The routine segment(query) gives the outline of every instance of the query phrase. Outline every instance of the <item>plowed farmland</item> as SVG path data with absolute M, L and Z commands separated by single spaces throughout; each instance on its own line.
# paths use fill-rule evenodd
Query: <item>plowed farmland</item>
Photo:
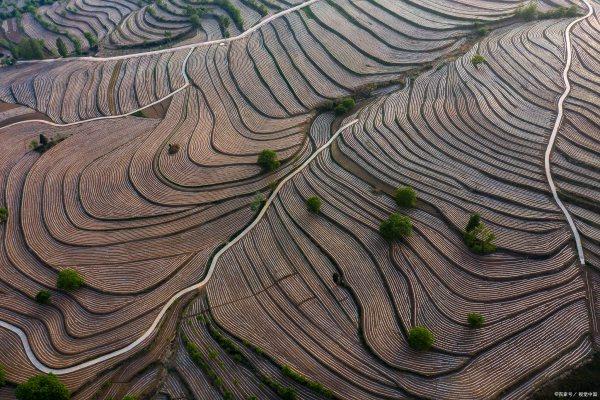
M 9 57 L 0 71 L 0 366 L 7 379 L 0 398 L 18 399 L 26 381 L 39 374 L 55 374 L 74 399 L 325 399 L 525 399 L 547 383 L 591 359 L 600 342 L 600 4 L 591 0 L 497 1 L 326 0 L 118 1 L 68 0 L 28 8 L 16 1 L 1 5 L 0 47 Z M 25 59 L 21 43 L 39 43 L 41 59 Z M 404 224 L 402 233 L 388 231 L 394 220 Z

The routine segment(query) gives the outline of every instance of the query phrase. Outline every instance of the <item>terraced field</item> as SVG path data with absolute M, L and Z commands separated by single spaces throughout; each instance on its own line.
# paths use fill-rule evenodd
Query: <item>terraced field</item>
M 77 399 L 121 399 L 127 395 L 157 399 L 340 398 L 521 399 L 551 378 L 586 360 L 600 343 L 598 334 L 600 297 L 599 164 L 600 4 L 551 0 L 538 6 L 542 12 L 577 4 L 577 17 L 525 21 L 514 16 L 520 1 L 345 1 L 201 3 L 171 0 L 155 3 L 72 1 L 40 8 L 75 37 L 84 23 L 102 40 L 101 49 L 123 55 L 23 62 L 0 68 L 0 205 L 9 210 L 0 230 L 0 361 L 10 382 L 0 396 L 13 399 L 15 387 L 40 371 L 56 373 Z M 477 255 L 464 244 L 463 230 L 474 212 L 495 235 L 496 252 Z M 396 211 L 412 219 L 413 235 L 390 244 L 379 233 L 380 223 Z M 431 349 L 422 352 L 409 347 L 409 331 L 416 326 L 426 326 L 436 338 Z M 57 289 L 57 275 L 65 268 L 77 269 L 86 283 L 72 291 Z M 419 195 L 415 208 L 399 208 L 393 197 L 396 187 L 411 185 Z M 256 159 L 263 149 L 274 149 L 281 164 L 274 172 L 261 169 Z M 221 16 L 232 12 L 231 4 L 241 11 L 242 24 L 231 23 L 226 33 Z M 469 312 L 482 314 L 486 322 L 475 330 L 466 323 Z M 323 200 L 320 213 L 309 212 L 305 202 L 314 195 Z M 340 100 L 352 97 L 357 103 L 353 110 L 339 110 Z M 201 25 L 191 27 L 189 5 L 195 8 Z M 35 301 L 40 291 L 50 292 L 50 303 Z M 555 182 L 560 203 L 553 197 L 549 180 Z M 549 172 L 544 167 L 545 151 L 550 151 Z M 125 54 L 161 45 L 164 49 Z M 562 82 L 566 70 L 570 91 Z

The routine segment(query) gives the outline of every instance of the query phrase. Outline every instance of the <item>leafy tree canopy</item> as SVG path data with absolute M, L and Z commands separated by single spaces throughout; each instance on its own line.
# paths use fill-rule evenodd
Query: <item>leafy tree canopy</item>
M 430 349 L 434 342 L 434 336 L 430 330 L 423 326 L 416 326 L 409 331 L 408 340 L 410 347 L 416 350 L 423 351 Z
M 70 400 L 70 394 L 65 385 L 61 383 L 59 379 L 54 374 L 40 374 L 30 378 L 24 383 L 18 386 L 15 392 L 15 395 L 18 400 Z
M 380 233 L 386 240 L 391 241 L 400 239 L 404 237 L 410 236 L 412 233 L 412 223 L 410 218 L 401 215 L 396 213 L 390 215 L 388 219 L 382 222 L 380 226 Z
M 276 152 L 270 149 L 265 149 L 259 154 L 258 159 L 258 163 L 263 169 L 263 170 L 271 172 L 276 170 L 280 166 L 280 162 L 277 158 Z
M 77 289 L 84 284 L 84 280 L 78 272 L 71 268 L 67 268 L 60 271 L 58 275 L 57 286 L 59 289 L 68 290 L 68 291 Z
M 408 186 L 398 187 L 394 194 L 394 198 L 397 204 L 401 207 L 414 207 L 416 203 L 417 196 L 415 191 L 412 187 Z

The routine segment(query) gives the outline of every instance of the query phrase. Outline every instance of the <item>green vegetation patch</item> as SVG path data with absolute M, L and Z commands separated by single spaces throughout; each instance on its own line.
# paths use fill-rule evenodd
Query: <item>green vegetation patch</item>
M 429 350 L 432 346 L 434 342 L 434 335 L 430 330 L 423 326 L 416 326 L 409 331 L 408 340 L 409 346 L 414 349 L 420 351 L 424 351 Z
M 325 388 L 321 383 L 313 381 L 298 373 L 285 364 L 282 368 L 282 373 L 286 376 L 320 394 L 327 398 L 333 399 L 333 392 L 329 389 Z
M 474 252 L 480 254 L 488 254 L 493 253 L 496 249 L 495 242 L 495 235 L 486 226 L 481 220 L 480 214 L 473 214 L 470 218 L 463 235 L 465 244 Z
M 409 217 L 403 216 L 397 213 L 392 213 L 388 219 L 382 222 L 379 229 L 380 233 L 387 241 L 391 241 L 398 240 L 411 235 L 412 233 L 412 223 Z
M 15 391 L 15 395 L 18 400 L 70 400 L 70 394 L 66 386 L 53 374 L 40 374 L 30 378 L 24 383 L 18 386 Z

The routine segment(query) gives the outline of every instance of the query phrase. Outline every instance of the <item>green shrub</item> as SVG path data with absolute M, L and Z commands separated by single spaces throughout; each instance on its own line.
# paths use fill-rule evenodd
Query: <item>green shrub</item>
M 355 100 L 352 98 L 346 98 L 341 101 L 334 107 L 334 111 L 336 115 L 341 115 L 345 114 L 350 111 L 355 107 Z
M 298 373 L 285 364 L 282 368 L 282 373 L 286 376 L 301 384 L 322 395 L 327 398 L 333 398 L 333 392 L 329 389 L 325 388 L 321 383 L 310 380 L 304 376 Z
M 425 327 L 421 326 L 417 326 L 409 330 L 408 340 L 409 346 L 414 349 L 420 351 L 424 351 L 430 349 L 434 342 L 434 337 L 431 331 Z
M 25 38 L 20 41 L 17 45 L 12 47 L 11 50 L 15 58 L 20 59 L 30 60 L 35 59 L 44 59 L 44 44 L 43 40 L 37 39 Z
M 463 237 L 466 245 L 473 251 L 479 254 L 488 254 L 493 252 L 497 249 L 494 243 L 495 239 L 495 235 L 491 232 L 481 220 L 479 214 L 473 214 L 470 218 Z
M 70 394 L 65 385 L 61 383 L 59 379 L 54 374 L 40 374 L 30 378 L 24 383 L 18 386 L 15 391 L 15 395 L 18 400 L 70 400 Z
M 88 42 L 90 49 L 92 49 L 96 47 L 97 45 L 97 38 L 90 32 L 86 31 L 85 33 L 84 31 L 84 36 Z
M 412 235 L 412 224 L 410 218 L 401 215 L 397 213 L 394 213 L 390 215 L 388 219 L 382 222 L 379 229 L 380 233 L 386 240 L 391 241 L 397 240 Z
M 56 40 L 56 44 L 58 51 L 59 55 L 62 57 L 67 57 L 68 55 L 68 50 L 62 38 L 58 37 Z
M 467 231 L 465 232 L 470 232 L 477 227 L 481 222 L 480 218 L 481 220 L 480 214 L 477 213 L 473 214 L 472 214 L 469 220 L 465 230 Z
M 271 172 L 276 170 L 280 166 L 280 162 L 277 158 L 277 155 L 275 151 L 269 149 L 265 149 L 259 154 L 258 159 L 258 165 L 262 167 L 263 170 Z
M 268 386 L 280 396 L 284 400 L 297 400 L 297 395 L 295 389 L 289 387 L 285 387 L 278 382 L 273 379 L 263 375 L 261 375 L 261 381 Z
M 316 196 L 311 196 L 313 197 L 308 198 L 306 202 L 308 210 L 313 213 L 319 213 L 322 205 L 322 202 L 320 198 Z
M 527 5 L 528 6 L 523 6 L 519 7 L 515 13 L 515 16 L 526 21 L 531 21 L 537 18 L 538 10 L 537 4 L 533 2 L 532 2 Z
M 476 54 L 472 57 L 471 61 L 474 66 L 477 67 L 481 64 L 483 64 L 487 62 L 486 58 L 480 54 Z
M 225 10 L 231 17 L 238 28 L 242 31 L 244 30 L 243 23 L 243 18 L 240 10 L 232 3 L 228 0 L 214 0 L 214 2 Z
M 51 295 L 50 291 L 42 290 L 37 293 L 35 298 L 36 302 L 37 302 L 41 304 L 50 304 L 51 300 Z
M 395 191 L 394 198 L 399 207 L 414 207 L 416 203 L 417 198 L 416 193 L 412 187 L 408 186 L 398 187 Z
M 122 398 L 124 399 L 121 400 L 137 400 L 137 397 L 132 395 L 128 395 Z
M 57 283 L 57 287 L 60 289 L 69 291 L 77 289 L 83 285 L 84 280 L 78 272 L 71 268 L 67 268 L 62 270 L 58 274 Z
M 201 19 L 199 15 L 195 14 L 193 15 L 191 15 L 189 19 L 191 24 L 193 26 L 197 28 L 201 27 Z
M 8 217 L 8 211 L 6 207 L 0 207 L 0 223 L 4 223 L 7 221 Z
M 259 192 L 256 192 L 252 202 L 251 203 L 250 207 L 253 212 L 257 212 L 258 211 L 262 208 L 265 203 L 266 199 L 263 193 Z
M 485 318 L 481 314 L 477 313 L 469 313 L 467 317 L 467 321 L 470 327 L 475 328 L 477 328 L 482 327 L 485 322 Z
M 3 365 L 0 365 L 0 387 L 4 386 L 6 383 L 6 373 Z

